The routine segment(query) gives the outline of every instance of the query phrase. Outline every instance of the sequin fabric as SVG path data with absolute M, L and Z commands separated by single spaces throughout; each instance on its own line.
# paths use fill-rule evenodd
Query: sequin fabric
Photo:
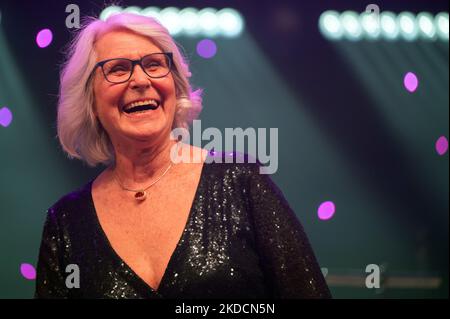
M 136 298 L 155 299 L 168 298 L 330 298 L 330 293 L 310 245 L 301 224 L 278 188 L 267 175 L 260 174 L 258 163 L 240 163 L 233 157 L 234 163 L 227 163 L 226 155 L 222 153 L 211 163 L 204 165 L 187 223 L 157 290 L 151 288 L 115 253 L 101 227 L 96 214 L 91 193 L 92 180 L 82 187 L 64 196 L 48 209 L 44 227 L 38 262 L 35 298 Z M 70 285 L 74 272 L 65 270 L 69 264 L 77 264 L 79 271 L 79 289 Z

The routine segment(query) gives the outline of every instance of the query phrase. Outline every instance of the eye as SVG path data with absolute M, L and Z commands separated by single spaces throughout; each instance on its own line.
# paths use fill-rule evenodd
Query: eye
M 106 64 L 105 65 L 105 70 L 107 74 L 119 74 L 129 72 L 130 68 L 129 62 L 125 60 L 113 60 L 115 61 L 111 61 Z
M 109 73 L 113 73 L 126 72 L 127 70 L 124 66 L 118 65 L 120 66 L 114 66 L 111 70 L 110 68 Z
M 161 66 L 161 63 L 158 61 L 153 60 L 149 61 L 145 61 L 144 66 L 146 68 L 153 69 Z

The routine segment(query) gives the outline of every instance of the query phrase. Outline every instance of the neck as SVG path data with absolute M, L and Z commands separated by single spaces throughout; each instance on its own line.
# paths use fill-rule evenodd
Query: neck
M 168 139 L 163 143 L 159 143 L 153 146 L 137 147 L 131 147 L 123 145 L 115 145 L 115 162 L 110 169 L 125 187 L 138 189 L 144 186 L 160 176 L 172 163 L 170 157 L 170 149 L 176 142 L 172 140 Z

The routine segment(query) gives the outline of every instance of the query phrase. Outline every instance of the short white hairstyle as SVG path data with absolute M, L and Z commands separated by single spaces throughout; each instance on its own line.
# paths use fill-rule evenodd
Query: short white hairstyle
M 96 40 L 102 35 L 111 31 L 119 29 L 124 29 L 147 37 L 164 52 L 172 52 L 173 58 L 172 74 L 175 82 L 176 100 L 176 109 L 172 129 L 180 127 L 187 129 L 194 119 L 196 119 L 202 108 L 202 89 L 193 91 L 188 79 L 191 75 L 187 61 L 165 27 L 153 18 L 129 13 L 120 13 L 109 17 L 106 21 L 95 18 L 88 18 L 82 27 L 73 39 L 68 48 L 65 62 L 62 67 L 60 78 L 60 87 L 57 114 L 57 133 L 61 146 L 70 158 L 77 158 L 92 166 L 99 164 L 109 165 L 114 162 L 115 158 L 113 146 L 109 137 L 94 113 L 94 92 L 91 72 L 95 66 L 97 57 L 94 48 Z

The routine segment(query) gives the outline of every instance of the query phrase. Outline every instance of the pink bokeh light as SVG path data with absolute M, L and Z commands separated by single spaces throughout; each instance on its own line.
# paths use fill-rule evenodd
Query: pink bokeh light
M 20 271 L 23 277 L 29 280 L 34 280 L 36 277 L 36 271 L 33 265 L 26 263 L 22 263 L 20 267 Z
M 448 139 L 444 136 L 440 136 L 442 137 L 439 137 L 435 144 L 435 148 L 437 152 L 440 156 L 442 156 L 447 153 L 448 147 Z
M 4 107 L 0 108 L 0 125 L 4 127 L 8 127 L 12 121 L 13 115 L 12 117 L 12 113 L 8 107 Z
M 404 85 L 407 90 L 412 93 L 416 91 L 418 87 L 419 83 L 417 76 L 412 72 L 409 72 L 405 75 L 404 80 Z
M 41 48 L 44 48 L 50 45 L 52 41 L 53 37 L 53 35 L 50 29 L 44 29 L 40 31 L 39 31 L 36 37 L 36 41 L 37 45 Z
M 318 215 L 319 219 L 324 220 L 328 220 L 332 218 L 334 216 L 335 212 L 335 204 L 331 201 L 326 201 L 321 204 L 318 209 Z
M 215 56 L 217 52 L 217 47 L 216 43 L 212 40 L 208 39 L 205 39 L 198 42 L 197 47 L 197 51 L 198 55 L 206 59 L 207 59 L 211 58 Z

